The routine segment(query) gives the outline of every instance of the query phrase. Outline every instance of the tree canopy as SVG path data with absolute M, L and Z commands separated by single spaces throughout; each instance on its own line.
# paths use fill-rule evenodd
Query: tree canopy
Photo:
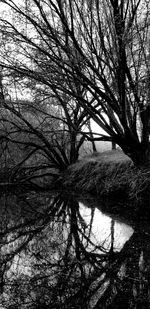
M 140 165 L 149 160 L 149 54 L 149 1 L 136 0 L 117 1 L 109 0 L 73 1 L 68 0 L 62 1 L 8 1 L 3 1 L 6 9 L 11 10 L 11 18 L 7 14 L 1 17 L 1 38 L 3 42 L 1 49 L 1 66 L 10 72 L 15 77 L 17 87 L 20 80 L 33 80 L 47 86 L 61 101 L 61 105 L 65 104 L 66 96 L 73 102 L 77 103 L 104 131 L 98 139 L 112 141 L 119 145 L 126 154 L 130 156 L 136 165 Z

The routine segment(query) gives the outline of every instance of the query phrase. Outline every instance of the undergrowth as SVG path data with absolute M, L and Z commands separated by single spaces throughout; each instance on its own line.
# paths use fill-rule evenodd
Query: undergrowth
M 145 213 L 145 216 L 149 216 L 149 212 L 150 196 L 149 192 L 150 188 L 150 171 L 145 169 L 138 169 L 129 161 L 119 163 L 113 162 L 115 163 L 110 162 L 106 163 L 102 162 L 91 161 L 87 162 L 80 162 L 73 165 L 69 167 L 63 174 L 61 178 L 62 180 L 62 186 L 63 190 L 76 193 L 83 196 L 89 195 L 95 197 L 100 201 L 101 205 L 101 210 L 105 209 L 105 212 L 117 213 L 121 211 L 123 213 L 129 212 L 128 215 L 137 216 L 143 212 Z
M 113 190 L 114 188 L 118 189 L 127 184 L 127 178 L 128 174 L 132 173 L 133 167 L 130 162 L 121 163 L 115 164 L 117 163 L 104 163 L 98 162 L 91 161 L 83 163 L 77 163 L 69 167 L 68 168 L 63 175 L 63 186 L 67 188 L 71 187 L 76 191 L 86 192 L 98 195 L 107 194 Z

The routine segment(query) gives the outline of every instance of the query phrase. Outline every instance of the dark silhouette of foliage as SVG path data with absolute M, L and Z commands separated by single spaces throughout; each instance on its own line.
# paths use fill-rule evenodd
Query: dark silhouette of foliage
M 6 40 L 1 49 L 1 65 L 5 70 L 4 75 L 13 77 L 18 88 L 25 83 L 26 89 L 33 80 L 41 85 L 45 85 L 59 101 L 64 110 L 68 115 L 68 101 L 71 106 L 76 105 L 75 111 L 80 106 L 104 131 L 97 139 L 111 141 L 119 145 L 122 149 L 133 161 L 137 165 L 142 165 L 149 161 L 149 63 L 149 3 L 138 0 L 117 1 L 105 0 L 100 2 L 96 0 L 89 1 L 85 0 L 72 2 L 68 0 L 62 1 L 47 1 L 43 2 L 33 0 L 20 3 L 5 0 L 6 10 L 10 9 L 13 15 L 13 20 L 1 16 L 1 34 L 3 41 Z M 74 121 L 71 125 L 75 133 L 79 130 Z M 91 139 L 90 134 L 85 134 L 87 138 Z M 4 84 L 9 85 L 8 79 Z M 20 18 L 23 22 L 20 27 Z M 15 18 L 16 23 L 12 22 Z

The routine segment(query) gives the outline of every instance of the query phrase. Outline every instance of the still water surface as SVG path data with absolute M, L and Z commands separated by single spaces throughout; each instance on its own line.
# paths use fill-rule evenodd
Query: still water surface
M 130 238 L 133 233 L 133 228 L 130 226 L 124 223 L 112 219 L 111 217 L 104 214 L 97 208 L 94 208 L 94 204 L 93 206 L 94 210 L 94 214 L 92 226 L 92 232 L 93 236 L 97 242 L 104 243 L 105 241 L 105 246 L 109 248 L 111 240 L 111 234 L 112 222 L 114 225 L 114 250 L 115 250 L 119 251 L 123 246 L 126 241 Z M 80 206 L 80 210 L 81 214 L 87 223 L 88 224 L 90 224 L 91 216 L 91 211 L 85 204 L 81 203 L 79 203 Z
M 46 193 L 39 194 L 33 193 L 18 196 L 1 197 L 1 263 L 3 271 L 4 285 L 2 291 L 2 298 L 0 304 L 4 304 L 2 308 L 7 308 L 10 301 L 13 307 L 16 301 L 20 304 L 15 308 L 32 308 L 29 304 L 42 302 L 46 301 L 52 309 L 57 308 L 56 302 L 59 308 L 89 308 L 87 309 L 107 308 L 106 302 L 113 303 L 114 299 L 119 303 L 122 293 L 126 296 L 127 301 L 126 308 L 130 308 L 129 303 L 137 303 L 137 297 L 138 293 L 145 293 L 149 294 L 149 289 L 147 285 L 149 281 L 147 277 L 150 272 L 150 264 L 149 260 L 150 252 L 150 236 L 148 231 L 138 230 L 129 225 L 103 213 L 92 198 L 87 203 L 78 197 L 55 192 L 51 195 Z M 19 284 L 20 292 L 16 295 L 16 283 L 19 279 Z M 77 303 L 72 307 L 75 298 Z M 25 299 L 29 302 L 24 306 Z M 103 303 L 102 307 L 99 306 L 99 302 Z M 79 296 L 82 290 L 82 297 Z M 78 305 L 82 302 L 81 306 Z

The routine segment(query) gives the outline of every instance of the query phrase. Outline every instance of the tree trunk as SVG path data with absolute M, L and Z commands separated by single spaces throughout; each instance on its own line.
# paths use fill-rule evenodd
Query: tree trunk
M 148 151 L 138 151 L 136 152 L 131 154 L 131 156 L 130 156 L 135 166 L 141 168 L 139 167 L 150 168 L 150 152 Z
M 148 141 L 141 142 L 132 134 L 133 133 L 128 131 L 127 133 L 126 131 L 126 137 L 125 135 L 123 139 L 122 136 L 116 139 L 116 143 L 119 145 L 122 150 L 132 161 L 134 165 L 135 166 L 139 168 L 150 168 L 150 142 Z
M 126 155 L 128 155 L 136 167 L 141 168 L 150 168 L 150 145 L 147 145 L 147 147 L 141 147 L 143 146 L 139 143 L 138 147 L 134 147 L 134 143 L 132 147 L 127 147 L 127 150 L 126 147 L 122 147 L 122 149 Z
M 76 143 L 77 145 L 77 136 L 75 132 L 71 132 L 70 147 L 70 164 L 72 164 L 76 162 L 78 158 L 78 151 L 76 145 L 77 147 Z
M 88 126 L 91 139 L 92 147 L 93 152 L 97 152 L 96 145 L 94 139 L 92 130 L 90 120 L 88 122 Z
M 116 143 L 112 141 L 112 150 L 116 150 Z

